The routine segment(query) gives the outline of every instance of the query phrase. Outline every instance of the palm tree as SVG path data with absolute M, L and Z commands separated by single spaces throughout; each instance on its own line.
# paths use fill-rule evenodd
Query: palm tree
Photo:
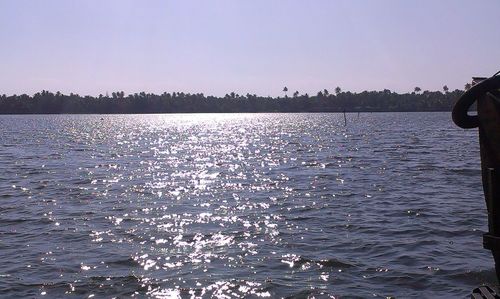
M 287 93 L 288 89 L 286 86 L 283 88 L 283 92 L 285 93 L 285 97 L 287 97 Z
M 445 86 L 444 84 L 443 89 L 443 91 L 446 93 L 448 93 L 449 89 L 446 84 Z
M 421 88 L 417 86 L 417 87 L 414 88 L 414 92 L 417 93 L 419 93 L 421 90 Z

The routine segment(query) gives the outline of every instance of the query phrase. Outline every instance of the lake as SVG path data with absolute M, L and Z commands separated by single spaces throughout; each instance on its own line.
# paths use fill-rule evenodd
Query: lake
M 347 127 L 341 114 L 196 114 L 174 115 L 0 115 L 0 297 L 61 297 L 242 298 L 384 298 L 392 296 L 400 298 L 467 297 L 476 285 L 496 283 L 493 261 L 489 251 L 482 248 L 482 234 L 487 228 L 487 218 L 482 191 L 477 130 L 461 130 L 452 123 L 450 113 L 373 113 L 347 114 Z

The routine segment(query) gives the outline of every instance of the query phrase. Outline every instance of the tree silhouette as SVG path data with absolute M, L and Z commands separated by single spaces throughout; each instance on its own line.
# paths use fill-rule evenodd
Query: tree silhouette
M 470 89 L 472 87 L 470 83 L 466 83 L 464 86 L 464 88 L 466 91 Z
M 417 93 L 421 92 L 421 88 L 417 86 L 417 87 L 414 88 L 414 92 Z
M 327 97 L 328 97 L 329 93 L 330 92 L 326 89 L 323 90 L 323 95 Z
M 322 112 L 363 111 L 450 111 L 456 100 L 464 92 L 460 90 L 449 91 L 445 94 L 441 91 L 425 91 L 419 94 L 413 93 L 398 94 L 387 89 L 380 91 L 366 91 L 359 93 L 341 92 L 339 87 L 336 91 L 340 97 L 324 97 L 328 93 L 323 90 L 316 95 L 310 95 L 306 93 L 300 96 L 298 90 L 293 93 L 293 99 L 280 97 L 260 96 L 253 94 L 241 96 L 232 91 L 224 97 L 206 96 L 200 93 L 193 94 L 180 92 L 156 94 L 143 92 L 130 94 L 126 98 L 123 91 L 113 92 L 113 98 L 106 97 L 102 94 L 97 97 L 81 96 L 72 93 L 68 95 L 60 93 L 54 93 L 44 90 L 31 96 L 25 94 L 8 96 L 0 95 L 0 114 L 31 114 L 92 113 L 220 113 L 243 112 Z M 470 84 L 464 87 L 470 88 Z
M 335 94 L 338 95 L 342 92 L 341 88 L 337 86 L 335 89 Z
M 285 97 L 287 97 L 287 93 L 288 89 L 286 86 L 283 88 L 283 92 L 285 93 Z
M 443 89 L 443 91 L 446 93 L 448 93 L 449 89 L 446 84 L 445 86 L 444 84 Z

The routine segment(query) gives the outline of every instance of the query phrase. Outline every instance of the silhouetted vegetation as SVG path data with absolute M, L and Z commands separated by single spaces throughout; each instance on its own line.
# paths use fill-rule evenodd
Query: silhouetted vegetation
M 328 90 L 319 91 L 315 97 L 304 94 L 300 95 L 298 91 L 293 92 L 293 98 L 286 95 L 288 88 L 284 87 L 285 96 L 276 98 L 259 96 L 253 94 L 239 95 L 233 92 L 222 97 L 206 96 L 200 93 L 194 94 L 179 92 L 156 94 L 141 92 L 125 96 L 123 91 L 112 92 L 111 97 L 100 95 L 96 97 L 73 94 L 65 95 L 59 92 L 55 93 L 43 91 L 30 96 L 25 94 L 21 95 L 0 95 L 0 114 L 51 114 L 74 113 L 187 113 L 203 112 L 207 113 L 226 112 L 325 112 L 394 111 L 450 111 L 455 101 L 464 92 L 461 90 L 449 91 L 445 84 L 442 91 L 423 91 L 417 86 L 412 93 L 399 94 L 386 89 L 382 91 L 366 91 L 359 93 L 344 92 L 338 87 L 334 89 L 335 94 L 331 94 Z

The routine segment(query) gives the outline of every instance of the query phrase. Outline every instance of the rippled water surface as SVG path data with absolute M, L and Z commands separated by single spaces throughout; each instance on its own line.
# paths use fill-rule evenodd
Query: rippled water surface
M 492 257 L 482 247 L 481 234 L 487 227 L 480 178 L 477 132 L 461 130 L 452 124 L 449 113 L 347 114 L 347 128 L 342 114 L 320 114 L 132 115 L 0 116 L 0 297 L 115 297 L 198 298 L 280 297 L 311 298 L 466 297 L 473 288 L 483 283 L 495 283 Z

